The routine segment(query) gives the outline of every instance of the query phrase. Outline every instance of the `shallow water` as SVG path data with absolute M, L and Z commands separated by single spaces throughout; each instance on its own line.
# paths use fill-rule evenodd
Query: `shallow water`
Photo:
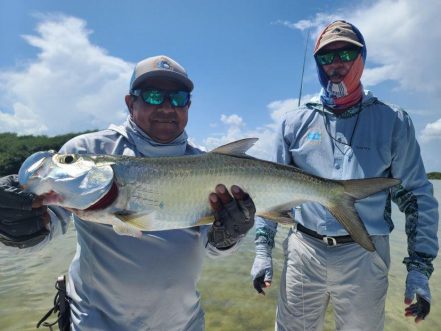
M 249 272 L 254 257 L 253 238 L 252 231 L 237 254 L 220 260 L 207 259 L 199 286 L 206 315 L 206 327 L 207 331 L 254 330 L 273 330 L 279 279 L 283 264 L 281 245 L 286 236 L 287 228 L 280 230 L 276 238 L 276 248 L 274 254 L 274 276 L 273 287 L 268 290 L 265 297 L 257 295 L 251 284 Z M 75 232 L 72 227 L 63 238 L 57 238 L 41 251 L 32 254 L 10 255 L 0 248 L 0 330 L 36 330 L 35 324 L 52 306 L 52 302 L 55 292 L 54 283 L 57 276 L 66 272 L 75 251 Z M 406 238 L 404 230 L 404 217 L 394 205 L 393 218 L 396 227 L 391 236 L 391 265 L 389 277 L 390 282 L 386 305 L 386 321 L 385 330 L 413 330 L 426 331 L 441 330 L 441 263 L 439 259 L 435 261 L 435 271 L 430 280 L 432 295 L 432 310 L 427 320 L 416 326 L 411 319 L 404 317 L 404 308 L 403 297 L 406 272 L 405 267 L 401 262 L 406 253 Z M 325 330 L 335 330 L 331 307 L 326 317 Z M 433 181 L 436 198 L 441 202 L 441 181 Z

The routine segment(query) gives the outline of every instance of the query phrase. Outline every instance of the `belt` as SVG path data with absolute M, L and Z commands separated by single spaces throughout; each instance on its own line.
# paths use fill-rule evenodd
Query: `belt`
M 310 236 L 318 239 L 321 240 L 330 246 L 334 246 L 338 244 L 351 243 L 355 242 L 354 241 L 350 235 L 332 237 L 324 235 L 321 235 L 316 232 L 309 229 L 298 223 L 296 225 L 297 230 Z

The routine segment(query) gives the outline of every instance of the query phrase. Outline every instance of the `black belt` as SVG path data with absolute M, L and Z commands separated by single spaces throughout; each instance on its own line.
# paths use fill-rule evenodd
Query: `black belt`
M 354 241 L 350 235 L 333 237 L 318 234 L 318 233 L 311 230 L 298 223 L 297 224 L 296 226 L 297 230 L 310 236 L 321 240 L 330 246 L 334 246 L 338 244 L 351 243 L 355 242 Z

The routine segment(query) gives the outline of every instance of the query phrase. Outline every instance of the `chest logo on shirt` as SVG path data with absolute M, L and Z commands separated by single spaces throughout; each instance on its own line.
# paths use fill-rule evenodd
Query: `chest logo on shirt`
M 317 144 L 321 142 L 321 138 L 322 136 L 320 131 L 315 130 L 311 130 L 306 133 L 306 141 L 309 143 L 313 143 Z

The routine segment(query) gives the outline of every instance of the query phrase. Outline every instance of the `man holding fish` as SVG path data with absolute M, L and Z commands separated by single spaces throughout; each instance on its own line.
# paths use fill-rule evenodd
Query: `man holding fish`
M 72 330 L 204 330 L 204 316 L 196 287 L 205 253 L 213 257 L 229 255 L 236 250 L 241 239 L 254 224 L 255 206 L 249 195 L 237 186 L 231 185 L 231 194 L 225 185 L 217 183 L 205 195 L 204 203 L 214 216 L 214 225 L 201 225 L 185 229 L 143 232 L 129 224 L 137 224 L 130 213 L 120 211 L 106 222 L 112 226 L 84 221 L 78 215 L 73 215 L 78 240 L 77 251 L 69 270 L 69 288 Z M 184 68 L 168 56 L 155 56 L 139 62 L 135 67 L 130 84 L 130 91 L 125 100 L 130 113 L 122 126 L 111 125 L 109 129 L 76 137 L 65 144 L 59 152 L 68 154 L 63 159 L 63 164 L 67 165 L 75 161 L 74 155 L 87 154 L 107 154 L 128 156 L 165 158 L 171 156 L 197 155 L 203 153 L 188 143 L 186 129 L 193 85 Z M 73 212 L 86 216 L 90 213 L 95 215 L 120 200 L 127 191 L 129 185 L 118 186 L 112 180 L 103 184 L 109 168 L 103 167 L 107 172 L 82 172 L 81 168 L 72 169 L 76 173 L 69 179 L 62 178 L 62 169 L 39 169 L 42 159 L 52 152 L 39 152 L 36 158 L 30 157 L 28 170 L 38 172 L 41 177 L 49 176 L 53 183 L 62 182 L 66 195 L 47 190 L 43 196 L 36 197 L 20 189 L 14 176 L 4 178 L 1 192 L 13 202 L 0 209 L 0 239 L 4 244 L 27 251 L 37 249 L 58 234 L 64 232 Z M 139 181 L 130 184 L 142 186 L 148 191 L 148 184 Z M 130 203 L 135 206 L 139 200 Z M 62 208 L 56 204 L 71 207 Z M 109 216 L 102 214 L 103 220 Z
M 276 330 L 322 330 L 327 305 L 331 300 L 334 310 L 337 330 L 384 330 L 384 312 L 390 262 L 389 235 L 394 227 L 391 216 L 391 199 L 406 215 L 406 232 L 408 236 L 408 256 L 404 260 L 408 273 L 405 286 L 405 315 L 414 317 L 416 322 L 423 320 L 430 311 L 429 277 L 433 271 L 432 262 L 438 252 L 438 205 L 433 195 L 433 188 L 426 175 L 412 123 L 407 113 L 398 107 L 386 105 L 364 89 L 360 81 L 366 57 L 366 45 L 360 31 L 353 25 L 344 21 L 335 21 L 324 29 L 317 39 L 314 55 L 322 88 L 319 100 L 312 101 L 291 112 L 286 113 L 279 129 L 274 158 L 277 162 L 294 165 L 311 174 L 331 179 L 355 179 L 373 177 L 391 177 L 401 179 L 401 184 L 360 201 L 355 206 L 377 250 L 370 252 L 354 242 L 346 230 L 336 219 L 336 215 L 315 202 L 307 202 L 292 211 L 296 221 L 283 245 L 285 257 L 276 316 Z M 254 286 L 260 294 L 271 285 L 273 272 L 271 256 L 277 224 L 264 219 L 256 218 L 256 256 L 251 272 Z

